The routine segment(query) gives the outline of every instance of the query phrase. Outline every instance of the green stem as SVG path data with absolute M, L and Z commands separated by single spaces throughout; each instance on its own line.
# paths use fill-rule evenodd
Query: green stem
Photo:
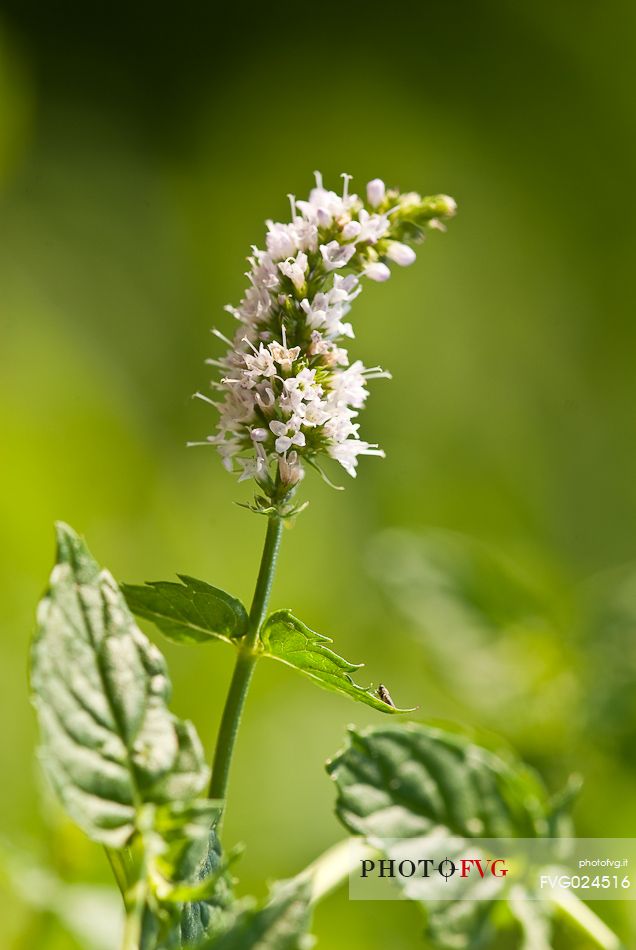
M 111 868 L 122 897 L 125 900 L 126 893 L 128 885 L 124 860 L 122 852 L 113 849 L 105 846 L 104 849 Z
M 301 872 L 300 877 L 311 881 L 311 888 L 310 901 L 315 904 L 322 900 L 347 881 L 351 872 L 359 868 L 361 861 L 366 858 L 376 858 L 379 852 L 368 844 L 363 838 L 351 837 L 343 840 L 334 845 L 321 854 L 315 861 Z
M 226 795 L 233 752 L 245 702 L 258 654 L 255 650 L 258 640 L 258 635 L 266 613 L 279 550 L 283 523 L 279 515 L 273 514 L 268 519 L 268 525 L 259 572 L 251 607 L 247 632 L 239 650 L 222 717 L 216 744 L 209 795 L 213 799 L 225 799 Z
M 563 891 L 551 897 L 551 901 L 561 914 L 570 924 L 581 932 L 598 947 L 604 950 L 621 950 L 623 945 L 618 937 L 587 905 L 580 901 L 576 895 L 569 891 Z
M 148 888 L 145 872 L 145 867 L 141 867 L 141 878 L 128 890 L 125 901 L 126 911 L 122 950 L 140 950 L 142 944 L 143 926 Z

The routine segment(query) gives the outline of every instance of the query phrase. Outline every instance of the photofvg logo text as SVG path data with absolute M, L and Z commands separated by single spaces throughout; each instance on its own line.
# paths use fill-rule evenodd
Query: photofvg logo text
M 636 900 L 636 880 L 632 877 L 636 863 L 636 839 L 516 838 L 467 838 L 423 835 L 419 837 L 363 840 L 353 838 L 349 880 L 349 895 L 352 900 L 484 901 L 502 899 L 513 890 L 518 900 L 548 900 L 571 891 L 584 899 Z
M 443 880 L 448 881 L 456 876 L 462 879 L 467 879 L 472 876 L 484 879 L 488 876 L 499 878 L 506 877 L 510 869 L 505 858 L 463 857 L 457 860 L 447 857 L 440 860 L 433 858 L 407 859 L 373 859 L 367 858 L 360 861 L 360 874 L 363 879 L 372 876 L 393 879 L 399 878 L 408 879 L 416 877 L 427 879 L 438 874 Z

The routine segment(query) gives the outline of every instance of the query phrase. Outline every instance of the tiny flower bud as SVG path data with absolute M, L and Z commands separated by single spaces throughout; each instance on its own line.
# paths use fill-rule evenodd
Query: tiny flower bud
M 416 258 L 415 251 L 407 245 L 397 241 L 389 241 L 386 252 L 386 256 L 400 266 L 408 266 L 414 262 Z
M 254 442 L 264 442 L 268 436 L 268 431 L 264 428 L 255 428 L 251 430 L 250 435 Z
M 440 213 L 449 216 L 453 216 L 457 210 L 457 203 L 452 197 L 445 195 L 440 195 L 439 198 L 441 209 Z
M 344 240 L 350 240 L 359 236 L 362 229 L 362 225 L 357 221 L 350 221 L 344 226 L 342 233 Z
M 418 217 L 426 218 L 430 219 L 442 217 L 451 217 L 456 213 L 457 205 L 454 199 L 446 195 L 435 195 L 420 199 L 418 211 Z M 399 205 L 404 213 L 405 207 L 403 203 L 404 195 Z
M 381 204 L 385 196 L 385 184 L 381 179 L 377 178 L 370 181 L 367 185 L 367 200 L 371 207 L 376 208 Z
M 373 281 L 380 282 L 386 281 L 391 275 L 389 267 L 385 264 L 381 262 L 374 262 L 367 266 L 364 272 L 364 275 Z
M 278 464 L 281 481 L 283 485 L 290 488 L 304 478 L 304 470 L 295 451 L 291 451 L 287 455 L 280 458 Z

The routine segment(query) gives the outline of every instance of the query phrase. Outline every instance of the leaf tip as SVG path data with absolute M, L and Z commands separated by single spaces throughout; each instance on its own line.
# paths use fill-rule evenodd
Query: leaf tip
M 58 553 L 60 560 L 72 547 L 76 547 L 80 543 L 80 536 L 65 522 L 57 519 L 54 524 Z
M 99 567 L 93 558 L 83 538 L 69 525 L 58 519 L 55 523 L 56 543 L 56 560 L 58 564 L 65 564 L 70 566 L 79 583 L 91 582 L 99 573 Z

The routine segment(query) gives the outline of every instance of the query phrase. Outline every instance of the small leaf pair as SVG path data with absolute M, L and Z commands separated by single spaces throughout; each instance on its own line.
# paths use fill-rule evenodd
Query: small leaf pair
M 222 590 L 185 575 L 178 575 L 183 583 L 153 582 L 141 586 L 124 584 L 121 588 L 130 608 L 138 616 L 153 621 L 167 638 L 177 643 L 201 643 L 218 639 L 239 646 L 248 624 L 247 612 L 239 601 Z M 370 688 L 362 687 L 354 682 L 352 675 L 361 665 L 348 662 L 328 647 L 331 639 L 310 629 L 288 610 L 278 610 L 267 618 L 260 632 L 258 651 L 261 656 L 276 660 L 302 673 L 318 685 L 330 691 L 346 695 L 379 711 L 390 714 L 412 711 L 397 708 L 381 698 Z

